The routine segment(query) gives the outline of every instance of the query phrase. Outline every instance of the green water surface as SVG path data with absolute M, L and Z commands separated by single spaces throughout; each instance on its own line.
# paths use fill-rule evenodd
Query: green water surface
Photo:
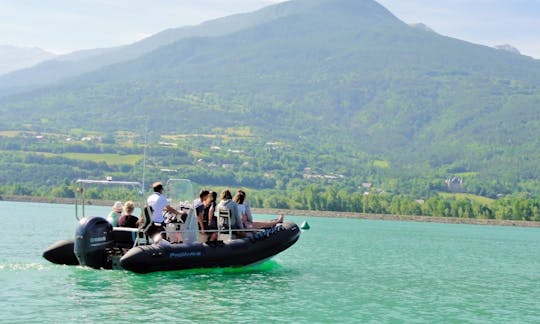
M 238 269 L 208 269 L 155 273 L 142 275 L 121 271 L 103 271 L 50 264 L 41 257 L 42 250 L 57 240 L 72 238 L 76 225 L 73 206 L 60 205 L 0 202 L 2 212 L 0 234 L 0 323 L 28 323 L 37 322 L 64 323 L 206 322 L 243 323 L 378 323 L 382 322 L 441 323 L 540 323 L 540 229 L 526 228 L 300 217 L 287 217 L 298 223 L 307 220 L 311 226 L 294 246 L 263 264 Z M 94 211 L 106 213 L 108 208 L 94 207 Z M 260 215 L 259 219 L 275 217 Z

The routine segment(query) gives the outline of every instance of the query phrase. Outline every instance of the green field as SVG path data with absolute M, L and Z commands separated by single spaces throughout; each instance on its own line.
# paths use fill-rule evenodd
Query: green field
M 20 133 L 20 131 L 0 131 L 0 136 L 5 137 L 15 137 L 19 135 Z
M 131 155 L 109 154 L 105 154 L 83 153 L 66 153 L 58 155 L 60 156 L 71 159 L 98 162 L 105 162 L 109 164 L 124 164 L 133 165 L 142 159 L 142 155 Z
M 390 167 L 390 163 L 388 161 L 382 160 L 376 160 L 373 162 L 373 166 L 379 168 L 385 169 Z
M 43 152 L 33 152 L 30 154 L 37 154 L 42 155 L 48 157 L 62 157 L 74 160 L 84 161 L 101 162 L 105 162 L 108 164 L 115 165 L 122 164 L 133 165 L 142 159 L 142 155 L 127 155 L 104 153 L 101 154 L 97 153 L 67 153 L 59 154 Z M 20 152 L 22 155 L 31 153 L 25 152 Z

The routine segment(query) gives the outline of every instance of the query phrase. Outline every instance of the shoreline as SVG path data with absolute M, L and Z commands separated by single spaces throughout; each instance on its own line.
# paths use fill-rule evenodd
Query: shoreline
M 336 218 L 364 219 L 369 220 L 401 221 L 455 224 L 486 225 L 499 226 L 531 227 L 540 228 L 540 222 L 532 221 L 503 220 L 491 219 L 466 218 L 448 217 L 422 216 L 401 215 L 383 214 L 371 214 L 351 212 L 323 211 L 297 210 L 276 209 L 266 208 L 250 208 L 256 214 L 270 214 L 268 215 L 284 213 L 285 215 L 296 216 L 321 217 Z
M 457 224 L 485 225 L 500 226 L 511 226 L 540 228 L 540 222 L 534 221 L 503 220 L 491 219 L 467 218 L 424 216 L 399 215 L 385 214 L 371 214 L 352 212 L 322 211 L 277 209 L 268 208 L 251 208 L 254 214 L 278 215 L 281 213 L 292 216 L 322 217 L 335 218 L 342 218 L 391 221 L 426 222 L 434 223 Z M 74 204 L 74 198 L 38 197 L 26 196 L 0 196 L 0 201 L 61 204 Z M 90 199 L 85 202 L 89 205 L 108 206 L 112 205 L 115 201 L 110 201 L 94 200 Z

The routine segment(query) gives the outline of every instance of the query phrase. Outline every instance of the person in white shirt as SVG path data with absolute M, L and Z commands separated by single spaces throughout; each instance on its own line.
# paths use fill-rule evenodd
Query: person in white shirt
M 154 223 L 164 224 L 164 213 L 167 212 L 172 213 L 177 215 L 181 214 L 177 210 L 170 206 L 168 201 L 163 195 L 163 186 L 161 182 L 155 182 L 152 186 L 154 193 L 148 197 L 147 202 L 148 206 L 152 207 L 153 211 L 153 215 L 152 219 Z

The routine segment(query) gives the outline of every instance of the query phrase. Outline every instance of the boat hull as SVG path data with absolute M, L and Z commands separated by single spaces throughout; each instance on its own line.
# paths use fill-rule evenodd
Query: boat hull
M 196 268 L 229 267 L 243 266 L 259 262 L 269 258 L 285 250 L 291 246 L 299 239 L 300 231 L 297 225 L 291 222 L 286 222 L 257 233 L 247 238 L 230 240 L 226 242 L 219 242 L 211 244 L 202 243 L 182 244 L 168 244 L 141 246 L 130 249 L 120 260 L 120 264 L 123 269 L 139 273 L 145 273 L 159 271 L 166 271 Z
M 69 265 L 79 265 L 79 261 L 76 256 L 74 252 L 74 240 L 62 240 L 55 243 L 48 248 L 43 253 L 43 257 L 47 260 L 51 262 L 56 264 Z

